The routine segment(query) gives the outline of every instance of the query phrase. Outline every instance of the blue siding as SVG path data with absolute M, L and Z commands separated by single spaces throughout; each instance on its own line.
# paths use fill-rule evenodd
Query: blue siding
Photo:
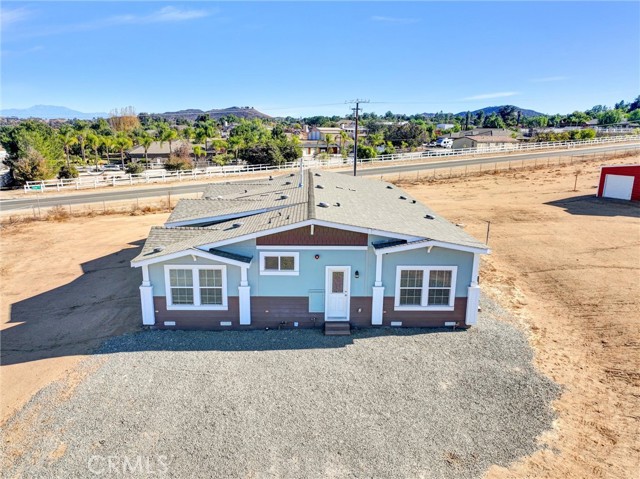
M 224 246 L 222 250 L 247 256 L 252 256 L 253 260 L 248 272 L 248 279 L 252 296 L 279 296 L 308 297 L 311 290 L 323 291 L 325 287 L 325 266 L 351 266 L 351 296 L 370 296 L 375 280 L 375 272 L 376 256 L 371 246 L 366 250 L 303 250 L 287 247 L 276 250 L 256 250 L 255 240 L 248 240 L 240 243 Z M 426 248 L 383 255 L 383 269 L 382 280 L 385 287 L 385 296 L 393 296 L 395 292 L 396 265 L 420 266 L 427 265 L 458 266 L 456 297 L 466 297 L 470 281 L 474 254 L 434 247 L 429 254 Z M 299 276 L 260 275 L 260 252 L 299 252 Z M 165 296 L 164 264 L 205 265 L 225 264 L 197 257 L 195 262 L 189 254 L 184 257 L 149 266 L 151 282 L 154 288 L 154 296 Z M 237 296 L 240 279 L 240 270 L 238 266 L 227 265 L 227 288 L 229 296 Z M 369 243 L 391 239 L 371 235 L 369 239 Z M 318 261 L 313 257 L 317 254 L 321 255 Z M 357 270 L 360 278 L 354 278 Z

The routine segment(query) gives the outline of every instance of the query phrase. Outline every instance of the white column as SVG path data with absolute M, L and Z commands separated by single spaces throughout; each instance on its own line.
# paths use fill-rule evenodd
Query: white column
M 479 305 L 480 289 L 478 285 L 479 264 L 480 256 L 479 254 L 474 254 L 473 265 L 472 269 L 471 282 L 468 288 L 467 299 L 467 304 L 465 322 L 466 326 L 472 326 L 477 324 L 478 307 Z
M 372 291 L 372 325 L 382 325 L 383 314 L 384 287 L 382 284 L 382 253 L 376 252 L 376 261 L 375 282 Z
M 241 267 L 241 277 L 240 286 L 238 287 L 239 299 L 239 321 L 240 325 L 251 325 L 251 312 L 250 291 L 250 287 L 248 284 L 248 267 Z
M 143 265 L 142 268 L 143 280 L 140 289 L 143 325 L 155 325 L 155 310 L 153 298 L 153 287 L 150 282 L 148 265 Z

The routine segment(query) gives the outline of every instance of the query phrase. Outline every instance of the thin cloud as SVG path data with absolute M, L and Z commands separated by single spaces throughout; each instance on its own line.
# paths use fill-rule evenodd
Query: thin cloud
M 171 6 L 166 6 L 157 11 L 147 15 L 122 15 L 112 17 L 106 20 L 110 25 L 119 24 L 143 24 L 162 23 L 179 22 L 197 19 L 209 16 L 211 12 L 203 9 L 182 9 Z
M 36 46 L 20 50 L 2 50 L 1 53 L 2 56 L 16 56 L 28 54 L 38 52 L 44 50 L 44 48 L 41 44 Z
M 394 24 L 412 24 L 417 23 L 421 20 L 413 18 L 387 17 L 389 16 L 371 16 L 371 20 L 375 22 Z
M 32 13 L 29 9 L 23 7 L 10 9 L 6 8 L 0 8 L 0 23 L 3 28 L 8 26 L 22 21 L 30 17 Z
M 497 93 L 492 93 L 480 94 L 468 97 L 461 99 L 467 101 L 477 100 L 481 100 L 510 97 L 513 96 L 518 95 L 518 92 L 495 92 Z
M 568 79 L 568 77 L 564 76 L 550 76 L 552 77 L 547 77 L 531 79 L 530 81 L 534 83 L 541 83 L 552 82 L 563 81 Z

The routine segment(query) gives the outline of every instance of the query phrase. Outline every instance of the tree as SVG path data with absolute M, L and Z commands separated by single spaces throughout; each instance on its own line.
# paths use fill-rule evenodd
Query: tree
M 107 162 L 110 162 L 110 154 L 113 147 L 114 149 L 114 137 L 112 136 L 102 136 L 101 139 L 101 143 L 104 149 L 106 154 Z
M 250 164 L 260 164 L 277 165 L 284 162 L 284 158 L 280 150 L 275 143 L 270 141 L 266 143 L 256 144 L 252 146 L 246 147 L 242 150 L 240 155 L 244 161 Z
M 502 118 L 494 113 L 493 113 L 486 118 L 484 122 L 484 126 L 488 128 L 505 128 L 505 124 Z
M 164 166 L 167 171 L 185 170 L 189 170 L 193 168 L 193 162 L 191 159 L 191 149 L 190 144 L 184 143 L 179 147 L 177 148 L 175 152 L 170 155 Z
M 518 108 L 513 105 L 506 105 L 501 107 L 498 111 L 500 117 L 506 126 L 516 126 L 517 122 L 518 114 Z
M 86 142 L 90 149 L 94 150 L 95 156 L 95 164 L 97 168 L 99 162 L 99 158 L 98 151 L 101 144 L 101 140 L 99 136 L 94 133 L 88 133 L 86 138 Z
M 284 131 L 281 125 L 277 124 L 272 130 L 271 132 L 271 136 L 274 140 L 279 141 L 285 140 L 286 136 Z
M 640 122 L 640 108 L 634 110 L 629 113 L 627 118 L 629 121 L 636 122 Z
M 636 97 L 629 105 L 628 111 L 632 112 L 633 111 L 639 109 L 640 109 L 640 95 Z
M 135 110 L 132 106 L 121 108 L 116 108 L 111 111 L 110 114 L 109 122 L 114 131 L 119 132 L 130 132 L 139 127 L 140 126 L 140 122 Z
M 195 129 L 190 126 L 186 126 L 186 127 L 182 129 L 181 134 L 184 139 L 189 141 L 194 138 L 195 134 Z
M 125 151 L 133 146 L 133 142 L 125 133 L 120 133 L 115 136 L 114 142 L 114 146 L 120 153 L 121 163 L 123 170 L 125 166 L 124 158 L 126 157 L 124 155 Z
M 39 152 L 33 148 L 29 148 L 18 160 L 13 163 L 12 168 L 12 174 L 15 181 L 19 184 L 23 184 L 29 181 L 39 181 L 49 179 L 55 177 L 55 172 L 50 166 L 44 156 Z
M 137 140 L 138 144 L 144 148 L 144 152 L 145 162 L 148 168 L 149 163 L 148 162 L 148 150 L 154 141 L 152 137 L 146 134 L 143 135 L 139 136 L 138 135 Z
M 482 128 L 484 125 L 486 115 L 484 111 L 485 110 L 481 110 L 477 113 L 476 117 L 476 121 L 475 123 L 478 128 Z
M 169 142 L 169 154 L 172 154 L 172 142 L 178 139 L 178 135 L 175 129 L 168 128 L 161 131 L 159 137 L 161 147 L 165 142 Z
M 327 153 L 329 153 L 329 150 L 330 146 L 334 141 L 334 136 L 331 134 L 326 134 L 324 139 L 326 147 Z
M 0 128 L 0 142 L 9 156 L 5 159 L 5 163 L 12 169 L 15 162 L 24 157 L 28 154 L 32 155 L 32 150 L 34 150 L 43 157 L 46 163 L 46 168 L 55 174 L 64 162 L 64 150 L 61 138 L 56 131 L 43 122 L 34 120 L 27 120 L 15 125 L 11 125 Z
M 418 124 L 412 123 L 409 123 L 402 125 L 397 124 L 390 127 L 386 134 L 385 141 L 391 141 L 395 147 L 401 146 L 403 142 L 409 147 L 416 147 L 420 146 L 427 141 L 428 135 L 425 128 Z
M 370 145 L 375 148 L 376 147 L 385 143 L 384 136 L 382 133 L 372 133 L 374 134 L 369 134 L 366 139 L 369 144 Z
M 193 147 L 194 156 L 196 157 L 196 160 L 200 159 L 200 157 L 202 157 L 206 156 L 206 152 L 201 146 L 197 145 Z
M 575 111 L 566 117 L 563 123 L 568 125 L 579 126 L 585 123 L 591 119 L 585 112 Z
M 216 129 L 215 124 L 212 119 L 208 119 L 204 121 L 200 121 L 196 123 L 195 137 L 197 142 L 204 143 L 205 150 L 208 150 L 208 139 L 213 138 L 216 134 Z
M 359 144 L 358 147 L 358 153 L 357 155 L 358 159 L 364 159 L 375 158 L 377 155 L 377 151 L 374 147 L 366 145 L 363 145 Z
M 616 124 L 621 122 L 623 118 L 623 113 L 619 110 L 610 110 L 598 115 L 599 125 L 611 125 Z
M 85 151 L 86 139 L 88 132 L 85 128 L 80 130 L 76 130 L 77 143 L 80 145 L 82 160 L 83 158 L 83 163 L 86 164 L 86 155 Z
M 63 125 L 59 130 L 61 141 L 65 152 L 66 158 L 66 164 L 68 168 L 70 165 L 70 148 L 79 142 L 76 135 L 72 128 L 68 125 Z

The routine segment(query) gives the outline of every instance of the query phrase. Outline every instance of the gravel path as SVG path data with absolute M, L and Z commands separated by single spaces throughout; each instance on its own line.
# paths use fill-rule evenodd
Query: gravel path
M 319 331 L 191 332 L 159 331 L 137 333 L 114 338 L 103 345 L 101 353 L 85 361 L 85 367 L 94 369 L 67 400 L 55 402 L 52 398 L 61 393 L 59 384 L 41 391 L 13 421 L 22 421 L 30 443 L 19 457 L 4 440 L 1 453 L 11 459 L 3 468 L 2 477 L 137 477 L 288 478 L 315 477 L 454 478 L 479 477 L 492 464 L 506 465 L 540 448 L 535 439 L 552 425 L 550 403 L 559 393 L 559 387 L 533 370 L 532 353 L 521 331 L 495 318 L 506 312 L 485 300 L 479 326 L 468 331 L 416 330 L 364 330 L 347 337 L 324 337 Z

